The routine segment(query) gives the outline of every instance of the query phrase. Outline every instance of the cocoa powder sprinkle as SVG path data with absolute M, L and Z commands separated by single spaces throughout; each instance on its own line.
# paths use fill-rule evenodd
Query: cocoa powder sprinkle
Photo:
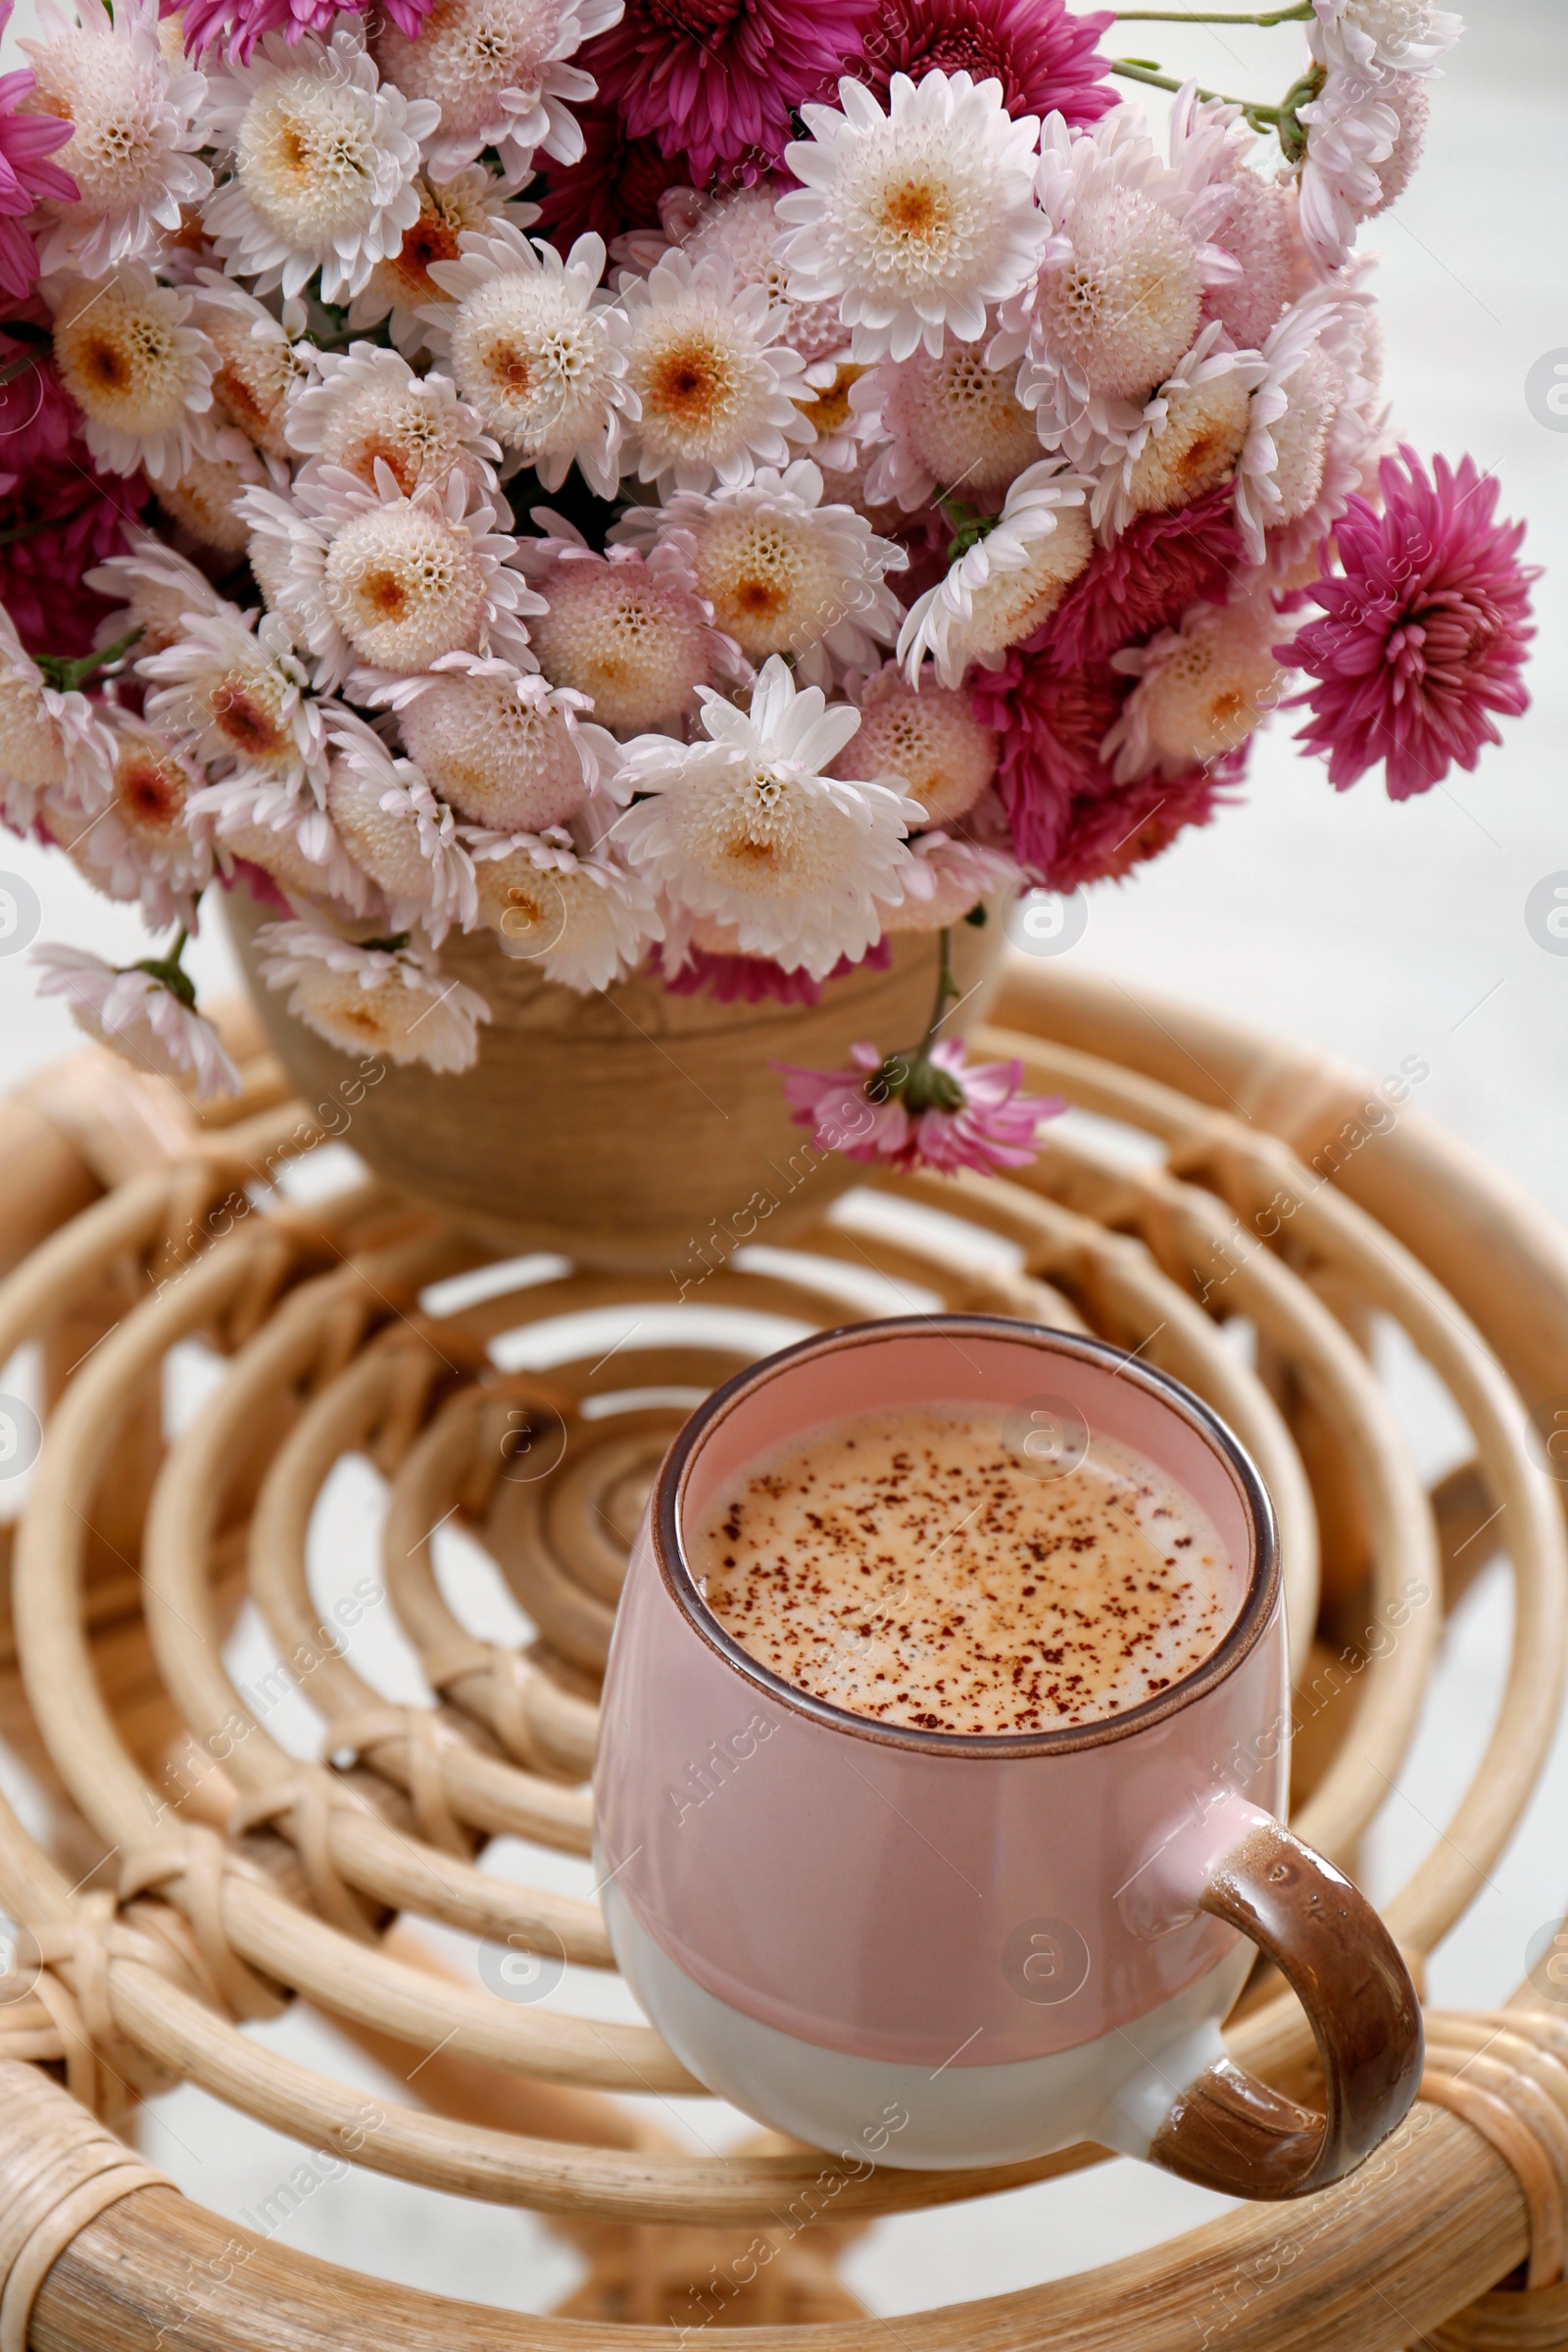
M 775 1674 L 821 1698 L 867 1717 L 938 1732 L 1002 1736 L 1103 1720 L 1164 1690 L 1199 1666 L 1222 1638 L 1240 1608 L 1240 1579 L 1205 1514 L 1180 1485 L 1128 1447 L 1096 1436 L 1086 1459 L 1064 1475 L 1044 1479 L 1004 1441 L 1002 1412 L 964 1405 L 855 1415 L 763 1455 L 720 1494 L 686 1542 L 707 1604 L 731 1635 Z

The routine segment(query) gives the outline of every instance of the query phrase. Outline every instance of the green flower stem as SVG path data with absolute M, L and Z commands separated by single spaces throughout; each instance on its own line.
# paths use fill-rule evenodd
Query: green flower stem
M 10 527 L 0 532 L 0 546 L 11 545 L 45 531 L 66 529 L 88 510 L 84 506 L 64 515 L 54 514 Z
M 166 988 L 189 1010 L 195 1011 L 197 1003 L 195 987 L 182 965 L 182 956 L 189 938 L 187 927 L 182 924 L 168 956 L 140 959 L 127 968 L 146 972 Z
M 961 995 L 953 969 L 953 936 L 951 928 L 944 927 L 939 934 L 939 970 L 937 991 L 930 1021 L 919 1054 L 922 1058 L 929 1054 L 946 1014 L 947 1005 L 959 1002 Z
M 140 639 L 145 631 L 139 625 L 121 639 L 88 655 L 75 659 L 43 655 L 36 657 L 37 665 L 51 686 L 62 692 L 76 691 L 97 673 L 122 659 Z
M 1202 100 L 1217 99 L 1222 103 L 1238 107 L 1249 123 L 1258 130 L 1275 129 L 1281 122 L 1282 108 L 1235 98 L 1200 85 L 1196 94 Z M 1110 66 L 1112 74 L 1145 85 L 1175 93 L 1187 86 L 1184 82 L 1133 60 L 1112 60 Z
M 950 493 L 939 497 L 937 504 L 953 534 L 947 553 L 947 562 L 951 565 L 996 527 L 1000 516 L 972 507 Z
M 1259 13 L 1235 13 L 1220 11 L 1135 10 L 1114 12 L 1116 22 L 1155 22 L 1177 24 L 1210 24 L 1271 27 L 1293 22 L 1310 22 L 1315 12 L 1310 0 L 1297 0 L 1297 4 Z

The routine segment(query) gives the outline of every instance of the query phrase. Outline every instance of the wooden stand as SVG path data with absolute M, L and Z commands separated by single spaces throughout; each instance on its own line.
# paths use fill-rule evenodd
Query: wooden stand
M 586 1855 L 597 1690 L 628 1530 L 682 1406 L 656 1394 L 705 1389 L 743 1358 L 662 1318 L 679 1280 L 499 1264 L 474 1235 L 374 1179 L 304 1204 L 271 1180 L 324 1136 L 258 1055 L 237 1116 L 206 1125 L 170 1090 L 90 1054 L 8 1107 L 0 1155 L 0 1361 L 39 1341 L 53 1369 L 45 1440 L 14 1537 L 11 1616 L 0 1623 L 0 1732 L 37 1759 L 49 1801 L 38 1839 L 0 1804 L 0 1903 L 22 1930 L 0 2028 L 0 2352 L 186 2351 L 665 2345 L 675 2329 L 751 2325 L 771 2352 L 868 2352 L 886 2336 L 835 2277 L 836 2248 L 874 2216 L 977 2196 L 1101 2162 L 1092 2146 L 986 2174 L 844 2173 L 834 2160 L 763 2137 L 724 2159 L 684 2153 L 618 2095 L 698 2088 L 651 2030 L 499 1998 L 450 1975 L 417 1931 L 422 1918 L 558 1964 L 612 1965 L 598 1904 L 482 1875 L 473 1857 L 497 1834 Z M 1352 1859 L 1407 1751 L 1441 1637 L 1444 1595 L 1500 1551 L 1514 1580 L 1515 1642 L 1504 1701 L 1474 1784 L 1386 1915 L 1416 1972 L 1476 1897 L 1520 1818 L 1554 1735 L 1568 1629 L 1568 1566 L 1558 1475 L 1568 1471 L 1568 1249 L 1538 1211 L 1409 1104 L 1307 1050 L 1049 965 L 1009 967 L 978 1051 L 1024 1058 L 1030 1083 L 1100 1115 L 1052 1132 L 1039 1163 L 1013 1180 L 890 1179 L 791 1237 L 792 1253 L 687 1268 L 686 1301 L 842 1323 L 867 1267 L 945 1304 L 1090 1328 L 1184 1379 L 1231 1422 L 1259 1461 L 1279 1506 L 1297 1679 L 1298 1829 L 1332 1857 Z M 920 2352 L 1226 2348 L 1230 2352 L 1568 2344 L 1562 2246 L 1568 2175 L 1568 2017 L 1544 1977 L 1494 2017 L 1429 2015 L 1429 2077 L 1409 2122 L 1355 2179 L 1298 2207 L 1250 2207 L 1110 2270 L 897 2323 Z M 148 2177 L 103 2129 L 175 2080 L 371 2171 L 550 2215 L 591 2265 L 566 2318 L 514 2317 L 386 2286 L 233 2230 Z M 362 1677 L 309 1589 L 305 1537 L 323 1483 L 345 1451 L 367 1455 L 387 1483 L 379 1585 L 422 1666 L 433 1703 L 395 1705 Z M 1382 1320 L 1399 1324 L 1467 1423 L 1474 1458 L 1428 1496 L 1367 1348 Z M 246 1589 L 322 1726 L 322 1763 L 300 1763 L 223 1670 L 221 1634 Z M 310 2001 L 414 2082 L 405 2104 L 373 2101 L 267 2048 L 242 2028 L 295 1998 Z M 490 1645 L 454 1614 L 434 1572 L 432 1531 L 452 1522 L 488 1547 L 538 1632 L 525 1652 Z M 1244 2064 L 1310 2096 L 1310 2037 L 1291 1997 L 1254 1984 L 1227 2032 Z M 494 1370 L 494 1338 L 607 1305 L 642 1327 L 524 1377 Z M 164 1440 L 148 1417 L 169 1352 L 194 1337 L 227 1359 L 201 1410 Z

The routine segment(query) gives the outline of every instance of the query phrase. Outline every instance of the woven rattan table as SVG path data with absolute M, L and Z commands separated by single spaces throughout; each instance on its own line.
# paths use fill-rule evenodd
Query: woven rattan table
M 418 1930 L 421 1919 L 555 1963 L 612 1965 L 597 1903 L 501 1880 L 474 1865 L 494 1836 L 586 1855 L 597 1691 L 628 1533 L 682 1405 L 743 1358 L 683 1326 L 659 1283 L 530 1260 L 516 1265 L 378 1182 L 306 1189 L 275 1180 L 324 1136 L 258 1053 L 240 1102 L 204 1124 L 172 1090 L 90 1052 L 33 1081 L 0 1119 L 0 1363 L 36 1346 L 46 1408 L 0 1615 L 0 1735 L 34 1774 L 46 1822 L 35 1838 L 0 1804 L 0 1905 L 19 1928 L 0 2013 L 0 2352 L 229 2348 L 643 2345 L 748 2323 L 770 2352 L 847 2352 L 886 2340 L 836 2276 L 837 2248 L 873 2216 L 973 2197 L 1100 2162 L 1090 2146 L 988 2174 L 869 2173 L 762 2135 L 723 2158 L 690 2155 L 618 2094 L 698 2088 L 650 2029 L 502 1998 L 456 1976 Z M 1568 1576 L 1553 1413 L 1568 1397 L 1568 1245 L 1525 1199 L 1386 1085 L 1221 1019 L 1046 964 L 1010 971 L 980 1048 L 1022 1056 L 1030 1085 L 1085 1109 L 1016 1180 L 890 1179 L 791 1245 L 715 1266 L 686 1300 L 832 1325 L 870 1267 L 916 1298 L 1094 1330 L 1189 1382 L 1233 1424 L 1261 1465 L 1279 1505 L 1298 1689 L 1296 1826 L 1328 1855 L 1351 1863 L 1413 1737 L 1447 1603 L 1500 1550 L 1514 1579 L 1514 1646 L 1503 1704 L 1473 1785 L 1386 1915 L 1415 1973 L 1479 1893 L 1532 1792 L 1558 1717 Z M 1504 2012 L 1428 2016 L 1428 2077 L 1408 2124 L 1347 2184 L 1291 2207 L 1248 2207 L 1111 2269 L 897 2322 L 905 2344 L 978 2352 L 1330 2348 L 1568 2344 L 1563 2198 L 1568 2190 L 1568 2013 L 1528 1984 Z M 304 2143 L 399 2179 L 544 2213 L 583 2249 L 589 2274 L 564 2317 L 520 2317 L 428 2297 L 296 2255 L 209 2214 L 158 2180 L 126 2140 L 138 2099 L 182 2080 Z M 324 1481 L 346 1451 L 368 1457 L 386 1483 L 380 1588 L 422 1667 L 431 1704 L 391 1704 L 322 1620 L 306 1575 L 306 1535 Z M 1468 1425 L 1473 1456 L 1428 1494 L 1377 1370 L 1372 1339 L 1386 1318 L 1399 1324 Z M 320 1763 L 286 1751 L 224 1669 L 221 1638 L 247 1592 L 321 1723 Z M 404 2104 L 369 2100 L 244 2033 L 293 1998 L 313 2004 L 413 2084 Z M 538 1635 L 525 1651 L 481 1641 L 448 1603 L 431 1536 L 454 1517 L 488 1549 Z M 1310 2097 L 1311 2040 L 1292 1998 L 1259 1978 L 1227 2031 L 1245 2064 Z M 492 1342 L 587 1308 L 643 1304 L 642 1335 L 526 1375 L 498 1371 Z M 200 1409 L 166 1436 L 160 1402 L 165 1359 L 195 1337 L 225 1359 Z

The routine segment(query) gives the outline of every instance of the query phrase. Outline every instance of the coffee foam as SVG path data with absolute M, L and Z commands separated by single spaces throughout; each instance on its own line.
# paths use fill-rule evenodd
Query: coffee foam
M 1130 1447 L 1096 1435 L 1079 1466 L 1050 1478 L 1005 1442 L 1001 1409 L 941 1404 L 854 1416 L 804 1434 L 760 1456 L 729 1482 L 685 1538 L 687 1554 L 711 1613 L 761 1664 L 802 1690 L 859 1715 L 932 1732 L 1008 1736 L 1104 1720 L 1165 1690 L 1203 1662 L 1239 1614 L 1244 1582 L 1210 1520 L 1182 1486 Z

